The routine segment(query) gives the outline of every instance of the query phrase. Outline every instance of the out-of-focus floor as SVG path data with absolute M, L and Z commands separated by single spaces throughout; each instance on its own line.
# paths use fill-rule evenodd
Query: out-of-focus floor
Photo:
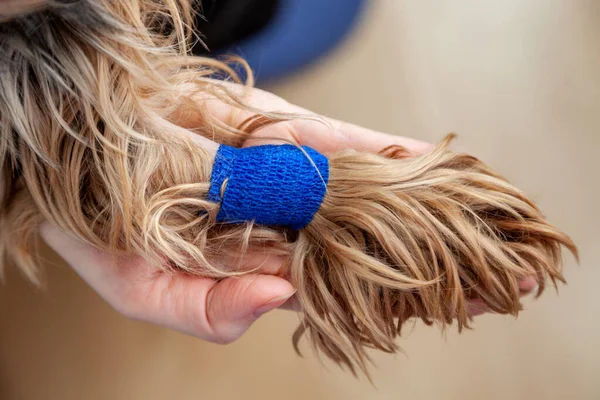
M 443 338 L 438 330 L 418 324 L 400 343 L 407 354 L 394 356 L 373 354 L 378 367 L 372 375 L 377 388 L 328 364 L 324 368 L 307 349 L 305 358 L 296 357 L 289 339 L 298 319 L 292 313 L 276 312 L 259 321 L 241 341 L 223 348 L 159 328 L 126 320 L 107 307 L 76 275 L 63 265 L 47 267 L 47 290 L 38 292 L 10 273 L 7 284 L 0 288 L 0 398 L 4 400 L 139 399 L 464 399 L 600 399 L 600 204 L 600 2 L 593 0 L 418 1 L 402 0 L 373 0 L 361 25 L 351 38 L 324 62 L 269 88 L 291 101 L 321 113 L 389 132 L 435 141 L 452 130 L 460 134 L 457 147 L 478 155 L 536 199 L 551 221 L 571 234 L 581 248 L 581 267 L 568 257 L 565 270 L 569 283 L 558 296 L 549 291 L 539 301 L 527 300 L 526 311 L 516 320 L 499 316 L 479 317 L 475 331 L 459 335 L 451 331 Z

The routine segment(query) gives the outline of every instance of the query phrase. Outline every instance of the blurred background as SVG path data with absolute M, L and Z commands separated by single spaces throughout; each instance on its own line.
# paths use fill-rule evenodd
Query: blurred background
M 239 341 L 226 347 L 210 344 L 168 330 L 124 319 L 106 305 L 70 269 L 48 252 L 46 288 L 37 291 L 10 269 L 0 293 L 0 399 L 44 400 L 99 399 L 353 399 L 600 399 L 600 205 L 600 2 L 593 0 L 514 0 L 496 1 L 373 0 L 366 5 L 355 29 L 334 52 L 292 75 L 260 83 L 267 89 L 310 110 L 379 130 L 435 142 L 452 130 L 460 135 L 455 147 L 477 155 L 536 200 L 551 221 L 573 236 L 581 251 L 581 266 L 567 257 L 565 271 L 569 283 L 557 295 L 550 290 L 537 300 L 525 299 L 526 311 L 518 318 L 488 315 L 477 318 L 475 331 L 442 335 L 438 329 L 417 323 L 398 341 L 406 354 L 391 356 L 374 353 L 373 386 L 328 363 L 321 364 L 306 345 L 304 359 L 295 355 L 290 338 L 299 318 L 291 312 L 278 311 L 264 317 Z

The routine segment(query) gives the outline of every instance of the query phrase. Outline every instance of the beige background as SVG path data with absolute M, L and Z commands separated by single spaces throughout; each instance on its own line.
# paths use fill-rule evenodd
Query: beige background
M 357 31 L 344 45 L 323 62 L 269 89 L 314 111 L 389 132 L 435 141 L 451 130 L 460 133 L 458 147 L 477 154 L 536 198 L 551 220 L 572 235 L 581 248 L 582 264 L 578 267 L 569 257 L 566 271 L 569 285 L 536 301 L 527 300 L 526 311 L 518 320 L 497 316 L 479 317 L 476 330 L 459 336 L 453 331 L 443 338 L 438 330 L 418 325 L 400 342 L 407 354 L 393 357 L 376 354 L 375 388 L 329 365 L 322 367 L 309 351 L 304 359 L 296 357 L 289 341 L 298 317 L 281 311 L 261 319 L 241 341 L 226 347 L 208 344 L 167 330 L 126 320 L 111 310 L 66 267 L 48 267 L 47 289 L 39 293 L 13 273 L 0 291 L 0 399 L 298 399 L 600 399 L 600 212 L 600 162 L 596 157 L 600 147 L 600 0 L 425 1 L 374 0 Z

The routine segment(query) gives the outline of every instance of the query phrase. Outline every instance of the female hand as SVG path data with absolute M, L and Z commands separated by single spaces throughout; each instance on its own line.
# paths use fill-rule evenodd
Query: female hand
M 249 270 L 260 265 L 262 273 L 229 278 L 218 281 L 208 278 L 194 277 L 182 274 L 166 274 L 153 268 L 140 257 L 132 257 L 115 263 L 113 255 L 98 250 L 47 223 L 42 226 L 41 235 L 48 245 L 70 265 L 96 292 L 116 310 L 130 318 L 160 325 L 216 343 L 229 343 L 239 338 L 257 318 L 269 311 L 286 304 L 286 308 L 293 308 L 293 301 L 288 302 L 296 290 L 287 280 L 273 275 L 281 268 L 281 260 L 267 256 L 248 256 L 242 261 Z M 325 117 L 320 117 L 320 121 L 313 119 L 297 119 L 268 126 L 256 132 L 248 141 L 248 145 L 263 144 L 281 139 L 292 140 L 327 154 L 346 148 L 352 148 L 366 152 L 377 152 L 391 145 L 400 145 L 416 153 L 422 153 L 431 148 L 429 144 L 412 139 L 384 134 Z M 248 102 L 257 108 L 287 113 L 315 115 L 305 110 L 289 104 L 279 97 L 257 89 L 253 89 Z M 199 105 L 227 123 L 238 125 L 252 114 L 231 107 L 214 98 L 197 98 Z M 534 279 L 526 279 L 521 284 L 522 293 L 526 294 L 535 288 Z M 193 138 L 206 147 L 216 151 L 217 144 L 199 136 Z M 475 300 L 473 304 L 473 314 L 478 314 L 486 311 L 482 303 Z M 228 89 L 241 92 L 244 88 L 228 83 Z M 186 125 L 194 126 L 193 116 L 187 116 Z

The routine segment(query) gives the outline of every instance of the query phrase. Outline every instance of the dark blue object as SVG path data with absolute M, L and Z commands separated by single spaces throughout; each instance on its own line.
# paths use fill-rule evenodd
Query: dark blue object
M 221 145 L 216 156 L 211 179 L 211 183 L 207 200 L 221 204 L 217 218 L 218 222 L 240 223 L 252 220 L 258 224 L 287 227 L 298 230 L 308 225 L 319 208 L 326 192 L 329 175 L 329 162 L 325 156 L 308 147 L 301 148 L 291 145 L 274 145 L 256 146 L 240 149 Z M 220 195 L 226 178 L 227 180 L 223 196 Z
M 256 77 L 258 82 L 276 78 L 293 71 L 309 63 L 328 52 L 341 41 L 354 25 L 366 0 L 281 0 L 277 10 L 268 25 L 259 32 L 240 44 L 234 45 L 226 53 L 240 55 L 248 62 Z

